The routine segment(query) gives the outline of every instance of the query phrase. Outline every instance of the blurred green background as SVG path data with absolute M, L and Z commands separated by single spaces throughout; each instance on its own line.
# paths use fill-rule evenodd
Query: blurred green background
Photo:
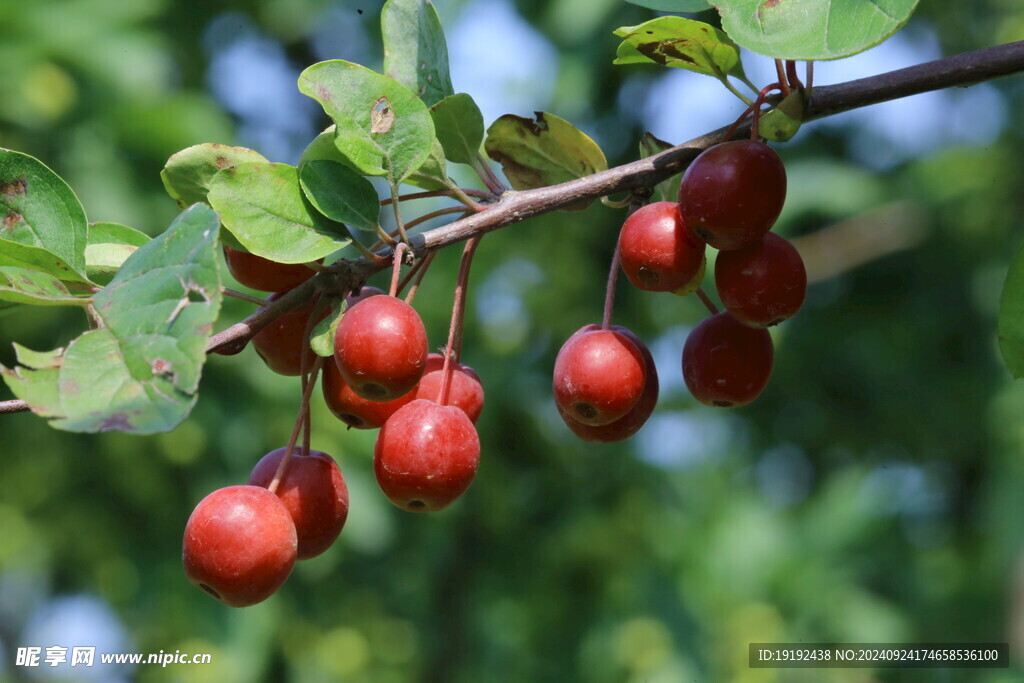
M 484 240 L 475 263 L 463 359 L 479 372 L 487 389 L 480 474 L 462 501 L 436 516 L 409 515 L 392 506 L 378 491 L 372 473 L 373 432 L 346 431 L 315 396 L 313 445 L 337 458 L 351 490 L 350 520 L 338 543 L 319 558 L 299 564 L 282 590 L 264 604 L 243 610 L 227 609 L 187 583 L 180 565 L 181 532 L 193 505 L 214 488 L 244 482 L 255 461 L 287 440 L 298 401 L 298 380 L 271 375 L 252 351 L 209 360 L 193 416 L 173 432 L 150 438 L 59 433 L 28 413 L 0 419 L 0 679 L 195 681 L 1012 681 L 1024 678 L 1024 536 L 1020 501 L 1024 483 L 1024 386 L 1012 383 L 999 358 L 994 325 L 1002 278 L 1021 243 L 1024 76 L 962 90 L 922 96 L 812 124 L 779 150 L 789 170 L 790 194 L 777 231 L 798 241 L 814 280 L 802 314 L 774 331 L 777 368 L 758 402 L 730 413 L 695 404 L 682 382 L 678 359 L 687 332 L 703 315 L 699 301 L 620 288 L 615 321 L 633 328 L 655 352 L 663 389 L 658 410 L 637 437 L 615 446 L 584 445 L 561 424 L 550 397 L 550 372 L 559 346 L 577 327 L 599 320 L 608 263 L 623 213 L 597 204 L 583 213 L 550 215 L 500 231 Z M 0 145 L 34 155 L 69 181 L 93 220 L 119 221 L 157 235 L 177 213 L 157 175 L 168 155 L 198 142 L 239 143 L 291 164 L 326 120 L 294 87 L 299 70 L 321 59 L 344 58 L 380 69 L 379 0 L 281 0 L 198 3 L 163 0 L 0 0 Z M 676 143 L 730 122 L 742 108 L 712 79 L 650 67 L 613 67 L 614 27 L 646 21 L 653 13 L 617 0 L 446 0 L 437 4 L 448 34 L 455 88 L 477 97 L 487 119 L 545 109 L 573 121 L 599 141 L 613 165 L 631 160 L 644 130 Z M 1016 0 L 925 0 L 905 31 L 859 58 L 818 65 L 815 83 L 834 82 L 1024 37 L 1024 6 Z M 1016 666 L 1009 670 L 752 670 L 747 667 L 748 642 L 1009 641 Z M 211 666 L 16 668 L 18 646 L 97 645 L 102 652 L 212 652 Z M 13 364 L 12 340 L 41 351 L 62 345 L 84 329 L 79 313 L 42 308 L 0 317 L 0 363 Z M 444 343 L 459 249 L 440 254 L 416 300 L 435 347 Z M 763 84 L 773 80 L 769 60 L 748 54 L 748 73 Z M 221 324 L 247 316 L 253 306 L 228 299 Z

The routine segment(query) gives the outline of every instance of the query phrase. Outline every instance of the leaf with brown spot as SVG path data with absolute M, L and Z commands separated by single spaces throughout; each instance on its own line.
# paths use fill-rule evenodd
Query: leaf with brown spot
M 178 202 L 179 207 L 183 209 L 197 202 L 207 202 L 207 197 L 213 177 L 220 171 L 233 168 L 242 163 L 256 161 L 267 161 L 262 155 L 250 149 L 214 143 L 206 143 L 187 148 L 171 156 L 166 163 L 160 175 L 167 193 Z
M 567 121 L 549 113 L 536 112 L 536 120 L 510 115 L 501 116 L 488 130 L 484 145 L 488 155 L 501 164 L 506 176 L 515 189 L 522 190 L 548 186 L 580 178 L 608 168 L 604 154 L 594 141 Z M 582 210 L 592 202 L 587 201 L 566 206 L 565 210 Z
M 206 206 L 197 205 L 182 213 L 161 236 L 142 245 L 125 261 L 109 285 L 94 296 L 94 310 L 102 325 L 86 332 L 70 343 L 66 350 L 42 354 L 18 351 L 20 367 L 0 370 L 10 389 L 39 415 L 52 418 L 51 425 L 59 429 L 80 432 L 115 430 L 144 434 L 170 430 L 188 415 L 194 405 L 209 335 L 219 310 L 221 298 L 217 215 Z
M 633 27 L 621 27 L 613 33 L 623 39 L 617 50 L 615 64 L 657 63 L 664 66 L 681 68 L 716 77 L 731 75 L 743 78 L 743 69 L 737 45 L 723 32 L 705 23 L 677 16 L 663 16 Z
M 22 153 L 0 148 L 0 265 L 25 266 L 39 265 L 39 269 L 67 280 L 86 281 L 84 252 L 87 233 L 86 215 L 76 195 L 61 178 L 37 159 Z M 57 262 L 61 264 L 58 269 L 48 268 L 42 262 Z M 17 247 L 5 248 L 10 242 L 30 248 L 28 252 Z M 33 263 L 24 263 L 29 258 Z
M 24 194 L 27 190 L 27 183 L 25 177 L 20 176 L 10 180 L 0 183 L 0 194 L 9 197 L 20 194 Z
M 397 185 L 422 166 L 430 154 L 435 139 L 433 123 L 425 103 L 400 83 L 360 65 L 339 59 L 311 65 L 299 75 L 299 90 L 320 102 L 335 124 L 334 144 L 352 167 L 362 174 L 385 176 L 391 185 Z

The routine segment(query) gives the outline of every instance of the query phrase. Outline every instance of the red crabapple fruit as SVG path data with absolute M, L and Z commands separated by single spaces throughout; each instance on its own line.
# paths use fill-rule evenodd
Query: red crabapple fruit
M 644 390 L 646 376 L 644 358 L 634 342 L 620 332 L 610 329 L 605 330 L 595 326 L 587 326 L 578 331 L 565 342 L 556 358 L 553 375 L 553 388 L 555 400 L 561 411 L 580 423 L 595 426 L 605 425 L 620 419 L 636 404 Z
M 376 429 L 382 426 L 387 419 L 402 406 L 416 398 L 417 391 L 411 391 L 395 399 L 388 401 L 372 401 L 359 396 L 344 382 L 335 362 L 324 363 L 322 379 L 322 390 L 325 402 L 333 414 L 348 426 L 359 429 Z
M 745 405 L 753 401 L 765 388 L 773 368 L 773 343 L 767 330 L 749 327 L 735 320 L 726 310 L 706 318 L 691 331 L 686 340 L 682 355 L 683 375 L 687 386 L 694 397 L 704 404 L 721 407 L 732 407 Z
M 337 463 L 329 454 L 314 450 L 306 454 L 296 449 L 291 455 L 284 474 L 275 492 L 285 505 L 294 523 L 297 537 L 297 559 L 307 559 L 323 553 L 339 535 L 347 518 L 349 503 L 348 490 Z M 256 465 L 250 475 L 248 484 L 268 488 L 273 479 L 287 448 L 278 448 L 264 456 Z
M 254 289 L 267 292 L 286 292 L 296 287 L 315 275 L 315 271 L 303 264 L 283 264 L 243 251 L 235 249 L 227 245 L 222 245 L 228 269 L 233 278 L 241 284 Z
M 316 357 L 304 339 L 305 331 L 310 317 L 313 313 L 315 304 L 311 302 L 286 313 L 270 323 L 252 338 L 252 344 L 258 354 L 268 367 L 275 373 L 287 376 L 300 376 L 302 368 L 304 354 L 305 356 L 305 369 L 310 369 Z M 273 301 L 280 297 L 282 293 L 275 293 L 268 296 L 267 301 Z M 326 317 L 330 311 L 325 308 L 321 317 Z
M 755 243 L 769 231 L 781 212 L 786 194 L 786 173 L 779 155 L 767 144 L 751 140 L 740 140 L 715 145 L 702 152 L 687 169 L 682 179 L 679 192 L 679 212 L 686 227 L 714 248 L 724 251 L 742 248 Z
M 635 434 L 646 422 L 654 410 L 659 395 L 659 381 L 653 357 L 644 343 L 631 331 L 624 327 L 613 325 L 611 329 L 624 335 L 632 341 L 639 350 L 644 360 L 646 378 L 642 394 L 634 406 L 622 417 L 606 425 L 594 426 L 583 424 L 564 412 L 559 406 L 559 412 L 565 423 L 578 438 L 591 443 L 611 443 L 621 441 Z M 583 328 L 601 329 L 596 324 Z
M 335 333 L 335 361 L 344 381 L 358 395 L 369 400 L 391 401 L 407 393 L 415 387 L 424 372 L 428 350 L 425 327 L 414 308 L 400 299 L 390 296 L 372 296 L 358 302 L 344 313 Z
M 191 582 L 228 606 L 237 607 L 249 606 L 263 601 L 278 589 L 287 578 L 296 560 L 297 539 L 295 526 L 288 510 L 280 498 L 261 487 L 241 485 L 218 489 L 207 496 L 196 506 L 186 525 L 183 542 L 183 561 L 185 572 Z
M 479 419 L 484 403 L 484 390 L 478 374 L 466 364 L 454 363 L 447 404 L 462 409 L 474 424 Z M 439 394 L 443 378 L 444 355 L 432 353 L 428 357 L 426 369 L 416 389 L 415 397 L 440 402 Z
M 473 424 L 465 412 L 455 406 L 443 406 L 427 399 L 417 399 L 401 408 L 390 417 L 379 432 L 374 451 L 374 467 L 377 480 L 382 490 L 391 502 L 403 509 L 414 512 L 433 512 L 444 508 L 466 491 L 476 474 L 480 452 L 480 442 Z
M 800 308 L 806 296 L 807 278 L 805 267 L 799 253 L 787 240 L 773 233 L 767 233 L 760 241 L 743 249 L 720 253 L 715 263 L 715 277 L 716 287 L 723 304 L 736 320 L 751 327 L 768 327 L 793 317 Z
M 627 218 L 621 230 L 618 242 L 621 266 L 629 281 L 637 288 L 649 291 L 673 291 L 685 287 L 701 270 L 704 264 L 706 245 L 703 241 L 695 238 L 684 228 L 676 203 L 663 201 L 645 205 Z

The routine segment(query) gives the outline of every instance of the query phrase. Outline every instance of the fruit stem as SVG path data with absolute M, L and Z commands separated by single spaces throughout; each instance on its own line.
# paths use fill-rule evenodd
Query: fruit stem
M 462 188 L 452 183 L 448 183 L 454 197 L 477 213 L 487 210 L 488 206 L 475 202 L 471 197 L 473 196 L 494 201 L 498 199 L 496 195 L 490 192 L 486 192 L 469 188 Z
M 467 211 L 467 206 L 455 206 L 437 210 L 421 216 L 408 223 L 405 227 L 409 230 L 427 221 L 444 215 L 463 212 L 468 215 L 471 212 Z
M 611 262 L 606 288 L 606 293 L 601 328 L 605 330 L 610 329 L 611 319 L 613 313 L 615 292 L 620 262 L 620 251 L 617 239 Z M 640 208 L 647 204 L 650 194 L 640 194 L 641 190 L 634 190 L 629 199 L 630 208 L 627 214 L 627 218 Z
M 364 245 L 358 240 L 350 234 L 351 243 L 360 253 L 367 260 L 377 265 L 386 265 L 389 261 L 384 257 L 378 255 Z M 374 246 L 383 246 L 383 241 L 379 240 Z M 396 243 L 388 236 L 389 241 L 387 243 L 391 245 Z M 377 229 L 379 234 L 384 231 L 378 224 Z
M 268 303 L 263 299 L 235 290 L 228 288 L 222 288 L 221 292 L 225 295 L 255 304 L 259 306 L 264 306 Z
M 751 100 L 743 94 L 730 82 L 725 74 L 717 73 L 717 76 L 721 83 L 732 93 L 747 105 L 751 105 Z M 753 90 L 757 91 L 755 87 L 751 86 Z M 752 84 L 746 83 L 750 85 Z
M 399 286 L 399 293 L 403 290 L 408 281 L 415 275 L 415 279 L 404 301 L 411 305 L 429 266 L 437 252 L 432 252 L 416 263 L 405 279 Z
M 804 86 L 797 74 L 797 61 L 787 60 L 786 63 L 786 73 L 789 86 L 795 90 L 804 90 Z
M 615 289 L 619 269 L 620 259 L 620 251 L 617 239 L 616 244 L 613 254 L 606 289 L 606 294 L 601 328 L 604 330 L 610 329 L 612 313 L 613 313 Z
M 462 188 L 454 187 L 450 189 L 412 193 L 398 196 L 397 201 L 404 201 L 423 198 L 442 197 L 442 196 L 459 198 L 459 194 L 477 198 L 488 199 L 492 197 L 491 193 L 486 191 L 469 188 Z M 391 204 L 396 199 L 393 197 L 380 200 L 381 207 Z
M 404 253 L 408 247 L 405 242 L 400 242 L 395 248 L 393 254 L 393 268 L 392 277 L 389 295 L 393 297 L 397 296 L 399 279 Z
M 379 243 L 391 246 L 395 244 L 395 241 L 390 234 L 389 234 L 378 224 L 376 227 L 376 231 L 379 239 Z
M 396 225 L 396 227 L 401 237 L 401 241 L 407 243 L 408 239 L 401 215 L 399 202 L 391 202 Z M 392 196 L 398 196 L 399 192 L 397 184 L 393 182 L 391 184 L 391 192 Z
M 696 292 L 698 296 L 713 316 L 719 312 L 718 309 L 709 297 L 703 290 L 702 288 L 698 288 Z
M 417 226 L 430 219 L 443 215 L 452 213 L 463 212 L 467 217 L 471 212 L 471 207 L 466 207 L 449 207 L 420 217 L 412 221 L 406 225 L 406 229 L 410 229 Z M 369 254 L 383 246 L 385 243 L 381 238 L 369 248 Z M 398 235 L 399 231 L 394 229 L 388 236 L 389 240 L 386 244 L 391 245 L 396 244 L 394 237 Z M 374 255 L 377 262 L 382 264 L 391 263 L 387 259 L 379 260 L 382 258 Z M 481 205 L 477 205 L 482 210 L 486 209 Z
M 764 87 L 758 95 L 757 99 L 754 103 L 754 108 L 750 136 L 752 140 L 759 140 L 759 121 L 761 113 L 761 109 L 769 93 L 774 90 L 780 90 L 781 92 L 782 87 L 781 83 L 777 82 Z
M 272 480 L 268 486 L 270 492 L 275 493 L 286 472 L 287 467 L 296 444 L 299 432 L 305 422 L 305 416 L 309 409 L 309 404 L 312 391 L 315 386 L 317 376 L 324 362 L 324 358 L 318 356 L 314 362 L 307 385 L 304 390 L 298 416 L 286 447 L 285 452 Z
M 475 251 L 482 238 L 481 234 L 468 240 L 463 252 L 456 284 L 452 315 L 442 374 L 442 381 L 439 391 L 438 404 L 442 406 L 447 405 L 449 399 L 452 375 L 454 370 L 453 361 L 457 363 L 460 357 L 466 296 L 470 268 Z
M 478 153 L 477 157 L 471 165 L 473 169 L 492 193 L 500 196 L 506 189 L 502 182 L 496 176 L 484 157 Z
M 720 140 L 719 144 L 726 142 L 729 140 L 739 125 L 745 120 L 747 116 L 751 114 L 757 104 L 751 103 L 729 128 Z
M 781 89 L 783 97 L 790 95 L 790 88 L 787 79 L 783 59 L 774 59 L 775 63 L 778 81 L 781 85 Z
M 307 351 L 310 346 L 312 333 L 320 319 L 321 312 L 330 305 L 329 300 L 323 297 L 318 297 L 306 324 L 303 335 L 302 353 L 300 357 L 300 366 L 301 388 L 303 397 L 307 396 L 307 388 L 310 381 L 310 372 L 307 366 Z M 303 426 L 303 440 L 304 452 L 308 454 L 310 446 L 311 430 L 311 415 L 308 404 L 308 399 L 304 399 L 303 406 L 301 411 L 304 415 Z

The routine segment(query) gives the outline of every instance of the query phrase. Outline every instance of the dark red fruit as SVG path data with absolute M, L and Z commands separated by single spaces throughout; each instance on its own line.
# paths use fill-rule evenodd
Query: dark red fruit
M 481 413 L 484 402 L 484 390 L 478 374 L 467 365 L 457 363 L 453 369 L 450 389 L 447 404 L 462 409 L 475 425 Z M 415 393 L 417 398 L 439 402 L 439 395 L 443 377 L 444 356 L 432 353 L 428 357 L 426 369 Z
M 185 572 L 191 582 L 225 604 L 234 607 L 243 607 L 261 602 L 277 590 L 287 578 L 296 560 L 297 539 L 295 526 L 285 505 L 278 497 L 261 487 L 241 485 L 223 488 L 210 493 L 196 506 L 186 525 L 183 542 L 183 561 Z
M 331 456 L 319 451 L 310 451 L 307 455 L 296 451 L 292 453 L 284 474 L 276 490 L 276 495 L 285 505 L 294 523 L 297 537 L 297 559 L 307 559 L 323 553 L 334 541 L 341 531 L 347 518 L 349 503 L 348 489 L 337 464 Z M 267 454 L 259 461 L 250 474 L 249 484 L 266 488 L 271 484 L 286 448 L 279 448 Z
M 414 512 L 432 512 L 444 508 L 461 495 L 471 484 L 478 466 L 480 451 L 480 442 L 472 422 L 462 410 L 453 406 L 442 406 L 426 399 L 417 399 L 399 409 L 381 428 L 375 446 L 374 465 L 377 481 L 388 499 L 398 507 Z
M 426 332 L 420 317 L 410 305 L 397 298 L 389 296 L 372 296 L 359 302 L 346 312 L 337 328 L 335 338 L 335 360 L 343 379 L 357 395 L 370 400 L 389 401 L 404 395 L 414 388 L 424 372 L 428 350 Z
M 644 390 L 646 373 L 644 359 L 634 342 L 622 333 L 614 330 L 603 330 L 595 326 L 586 326 L 569 338 L 562 347 L 556 359 L 553 375 L 553 389 L 556 403 L 560 410 L 578 422 L 593 426 L 605 425 L 624 417 L 637 402 Z
M 695 238 L 684 228 L 676 203 L 664 201 L 646 205 L 629 216 L 622 227 L 619 238 L 620 264 L 629 281 L 637 288 L 649 291 L 674 291 L 687 285 L 703 267 L 706 246 L 704 242 Z
M 303 353 L 306 357 L 305 366 L 308 371 L 317 357 L 304 341 L 305 330 L 314 309 L 314 303 L 309 303 L 286 313 L 262 329 L 252 340 L 252 345 L 269 368 L 276 373 L 287 376 L 297 376 L 301 374 Z M 268 296 L 267 301 L 273 301 L 280 297 L 283 293 L 275 293 Z M 321 319 L 330 313 L 329 309 L 324 309 Z
M 224 244 L 223 249 L 229 272 L 237 282 L 251 288 L 268 292 L 286 292 L 298 286 L 313 276 L 316 272 L 303 264 L 282 264 L 247 252 L 234 249 Z M 317 261 L 322 263 L 323 259 Z
M 745 326 L 737 321 L 727 312 L 723 311 L 705 319 L 690 332 L 684 345 L 682 357 L 682 366 L 685 382 L 695 398 L 705 404 L 721 407 L 741 406 L 752 402 L 766 386 L 773 367 L 773 343 L 767 330 Z
M 609 443 L 621 441 L 633 435 L 643 426 L 654 410 L 659 392 L 659 382 L 656 368 L 652 355 L 644 343 L 636 335 L 626 328 L 613 325 L 612 329 L 624 335 L 632 341 L 639 350 L 644 360 L 646 379 L 643 392 L 635 405 L 621 418 L 604 426 L 591 426 L 579 422 L 559 409 L 559 413 L 567 425 L 576 436 L 585 441 L 595 443 Z M 599 329 L 599 325 L 591 325 L 582 329 Z
M 791 318 L 800 308 L 805 298 L 807 285 L 806 271 L 799 253 L 787 240 L 773 233 L 767 233 L 758 243 L 740 250 L 720 253 L 715 264 L 715 282 L 721 301 L 736 320 L 751 327 L 767 327 Z
M 322 390 L 325 401 L 330 410 L 337 418 L 351 427 L 362 429 L 376 429 L 382 426 L 389 417 L 401 407 L 415 399 L 417 392 L 411 391 L 391 401 L 371 401 L 356 395 L 341 377 L 340 372 L 334 362 L 327 362 L 323 368 Z
M 738 249 L 756 243 L 772 226 L 782 210 L 786 193 L 786 174 L 781 159 L 771 147 L 758 141 L 742 140 L 719 144 L 702 152 L 687 169 L 681 182 L 679 194 L 679 212 L 687 228 L 713 247 L 723 251 Z

